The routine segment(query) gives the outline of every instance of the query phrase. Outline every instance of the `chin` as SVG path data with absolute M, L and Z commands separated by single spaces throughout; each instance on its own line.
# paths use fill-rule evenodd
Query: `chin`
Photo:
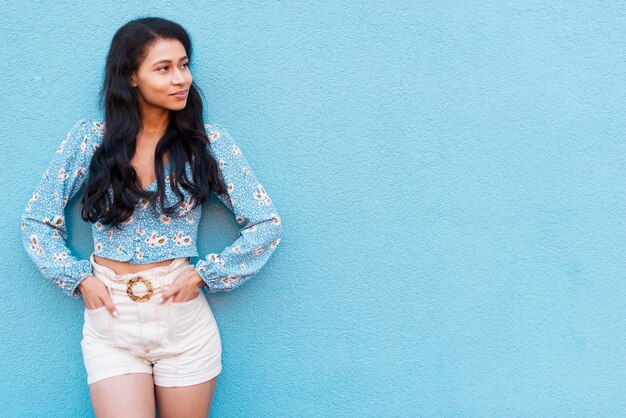
M 186 102 L 176 106 L 163 106 L 164 108 L 169 110 L 172 111 L 177 111 L 181 110 L 185 108 L 187 104 L 187 102 Z

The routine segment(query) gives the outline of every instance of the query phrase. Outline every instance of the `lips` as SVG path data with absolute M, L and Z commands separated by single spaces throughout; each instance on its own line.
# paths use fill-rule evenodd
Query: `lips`
M 170 94 L 172 95 L 183 96 L 187 94 L 187 90 L 183 90 Z

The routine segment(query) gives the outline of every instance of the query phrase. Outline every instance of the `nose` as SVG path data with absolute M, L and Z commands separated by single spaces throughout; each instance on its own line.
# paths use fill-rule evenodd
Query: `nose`
M 172 78 L 172 83 L 176 85 L 180 84 L 184 84 L 186 80 L 185 79 L 184 75 L 182 73 L 178 68 Z

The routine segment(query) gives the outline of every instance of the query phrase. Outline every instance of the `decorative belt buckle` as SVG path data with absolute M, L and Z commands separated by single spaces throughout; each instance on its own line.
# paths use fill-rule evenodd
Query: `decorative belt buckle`
M 143 277 L 138 276 L 138 277 L 133 278 L 128 282 L 127 289 L 127 293 L 132 300 L 136 302 L 144 302 L 150 299 L 153 293 L 152 285 L 150 281 Z M 143 282 L 147 289 L 147 294 L 143 296 L 138 296 L 134 294 L 132 288 L 134 284 L 139 281 Z

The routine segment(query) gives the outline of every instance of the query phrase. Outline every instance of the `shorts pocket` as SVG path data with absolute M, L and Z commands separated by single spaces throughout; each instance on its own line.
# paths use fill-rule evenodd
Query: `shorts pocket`
M 202 295 L 202 291 L 200 290 L 197 296 L 189 300 L 180 302 L 175 302 L 172 297 L 169 300 L 170 304 L 176 305 L 179 306 L 183 306 L 187 304 L 190 304 L 197 301 L 201 296 Z
M 95 308 L 90 309 L 85 307 L 85 311 L 89 312 L 90 313 L 95 313 L 100 311 L 106 309 L 106 305 L 103 305 L 103 306 Z
M 109 339 L 112 334 L 112 318 L 106 306 L 90 309 L 85 308 L 84 313 L 84 325 L 83 329 L 84 333 L 90 333 L 100 339 Z
M 204 311 L 203 304 L 207 302 L 204 295 L 201 290 L 198 295 L 191 300 L 180 302 L 174 302 L 170 299 L 165 304 L 168 311 L 170 331 L 173 341 L 179 341 L 183 338 L 191 334 L 202 325 L 202 320 Z

